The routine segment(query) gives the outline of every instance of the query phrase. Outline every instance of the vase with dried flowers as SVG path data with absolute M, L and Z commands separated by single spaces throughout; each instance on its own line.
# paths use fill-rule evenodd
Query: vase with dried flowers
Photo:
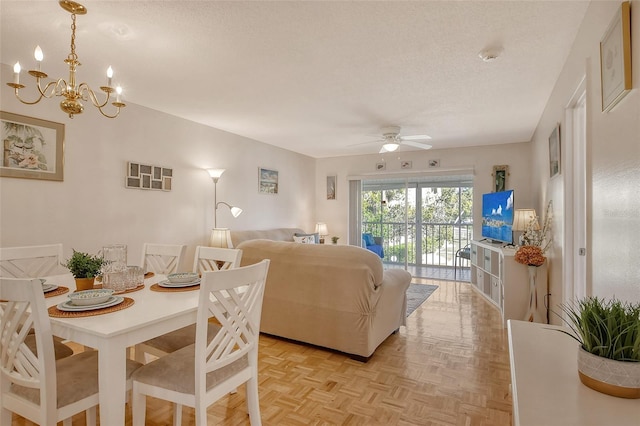
M 542 229 L 538 226 L 537 217 L 532 218 L 527 225 L 522 238 L 523 244 L 518 247 L 514 257 L 514 261 L 528 266 L 530 295 L 529 296 L 529 307 L 524 319 L 531 322 L 542 322 L 537 309 L 537 295 L 536 282 L 537 268 L 545 263 L 546 259 L 545 253 L 549 248 L 552 242 L 551 235 L 551 213 L 552 203 L 550 201 L 545 212 Z

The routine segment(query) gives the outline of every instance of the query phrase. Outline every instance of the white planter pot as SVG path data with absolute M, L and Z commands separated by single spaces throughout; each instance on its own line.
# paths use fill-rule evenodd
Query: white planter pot
M 586 351 L 580 346 L 578 350 L 578 371 L 581 382 L 587 386 L 595 390 L 609 395 L 626 398 L 640 398 L 640 362 L 628 362 L 612 360 L 594 355 Z

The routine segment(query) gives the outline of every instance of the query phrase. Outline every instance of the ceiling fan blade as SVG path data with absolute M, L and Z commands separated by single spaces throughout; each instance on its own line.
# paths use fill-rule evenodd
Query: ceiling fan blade
M 414 141 L 403 141 L 403 144 L 408 145 L 415 147 L 417 147 L 423 149 L 431 149 L 432 147 L 432 145 L 422 143 Z
M 428 135 L 410 135 L 408 136 L 401 136 L 402 140 L 407 141 L 429 140 L 433 139 Z

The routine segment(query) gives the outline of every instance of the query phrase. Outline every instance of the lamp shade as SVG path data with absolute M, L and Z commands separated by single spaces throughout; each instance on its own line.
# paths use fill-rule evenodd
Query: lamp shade
M 540 228 L 537 219 L 536 213 L 534 209 L 516 209 L 514 212 L 514 217 L 512 229 L 514 231 L 526 231 L 528 226 L 531 224 L 533 225 L 533 230 L 539 230 Z
M 220 178 L 223 173 L 224 173 L 225 169 L 207 169 L 207 172 L 210 174 L 211 178 L 216 180 Z
M 327 235 L 329 234 L 327 225 L 325 224 L 327 223 L 317 223 L 314 231 L 320 235 Z
M 214 247 L 227 248 L 232 247 L 230 234 L 230 230 L 226 228 L 215 228 L 211 230 L 210 242 L 209 246 Z
M 231 214 L 232 214 L 234 218 L 236 218 L 244 211 L 240 208 L 235 206 L 230 208 Z

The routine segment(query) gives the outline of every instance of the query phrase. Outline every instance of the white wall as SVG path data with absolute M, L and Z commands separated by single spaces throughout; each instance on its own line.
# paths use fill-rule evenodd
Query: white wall
M 514 189 L 515 208 L 527 208 L 532 206 L 534 200 L 531 196 L 530 143 L 515 143 L 480 147 L 403 152 L 318 159 L 316 169 L 316 191 L 317 221 L 327 223 L 331 237 L 335 235 L 340 237 L 340 243 L 346 244 L 348 233 L 348 177 L 356 175 L 368 175 L 372 178 L 381 177 L 391 174 L 396 175 L 404 173 L 422 173 L 430 175 L 447 174 L 456 174 L 458 170 L 474 170 L 474 205 L 481 206 L 482 194 L 493 191 L 493 181 L 492 174 L 494 165 L 509 165 L 509 174 L 507 181 L 507 189 Z M 337 200 L 326 200 L 326 175 L 338 175 Z M 474 210 L 474 233 L 478 239 L 481 232 L 481 208 Z M 375 164 L 386 161 L 386 171 L 376 173 Z M 428 168 L 429 159 L 440 159 L 440 166 L 436 168 Z M 412 168 L 408 170 L 401 169 L 400 162 L 405 160 L 412 161 Z
M 136 105 L 129 104 L 117 119 L 105 119 L 91 106 L 85 104 L 85 112 L 71 120 L 58 108 L 58 99 L 43 100 L 39 105 L 27 106 L 19 103 L 5 84 L 12 76 L 10 67 L 2 66 L 0 110 L 66 124 L 64 182 L 59 182 L 0 177 L 0 246 L 6 247 L 63 242 L 66 256 L 74 249 L 96 253 L 104 244 L 123 243 L 128 245 L 129 263 L 139 262 L 143 242 L 188 244 L 188 252 L 182 268 L 191 269 L 195 245 L 206 244 L 209 230 L 213 225 L 213 207 L 214 185 L 205 168 L 213 167 L 227 169 L 218 183 L 218 199 L 243 208 L 243 214 L 235 220 L 224 205 L 218 211 L 218 227 L 227 227 L 240 230 L 279 227 L 298 227 L 311 230 L 314 224 L 315 195 L 313 191 L 315 176 L 315 160 L 311 158 Z M 125 189 L 126 161 L 165 166 L 173 169 L 173 188 L 171 192 Z M 258 194 L 258 166 L 279 170 L 279 195 Z
M 640 95 L 637 88 L 640 83 L 640 1 L 634 0 L 631 5 L 633 90 L 609 113 L 601 113 L 599 43 L 621 2 L 593 1 L 590 5 L 579 33 L 533 137 L 536 180 L 533 186 L 537 209 L 541 209 L 552 199 L 554 208 L 553 234 L 554 244 L 550 254 L 549 275 L 552 308 L 562 301 L 563 266 L 570 259 L 563 246 L 564 218 L 565 174 L 553 179 L 548 179 L 548 137 L 556 123 L 561 122 L 562 158 L 566 157 L 566 136 L 565 108 L 583 77 L 586 76 L 587 98 L 587 180 L 588 208 L 587 253 L 589 282 L 587 288 L 591 295 L 609 298 L 615 296 L 623 300 L 640 301 L 640 275 L 637 270 L 640 258 L 637 242 L 640 231 L 640 113 Z

